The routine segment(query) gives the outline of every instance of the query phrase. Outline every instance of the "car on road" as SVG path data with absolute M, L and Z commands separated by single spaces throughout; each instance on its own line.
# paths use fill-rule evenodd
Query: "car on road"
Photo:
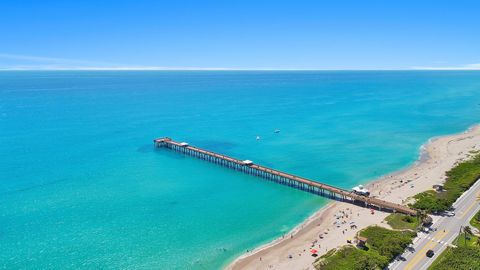
M 429 233 L 434 230 L 428 227 L 423 227 L 422 226 L 421 231 L 425 233 Z
M 452 211 L 445 211 L 444 214 L 449 217 L 455 216 L 455 213 Z
M 433 250 L 429 250 L 426 252 L 426 256 L 430 258 L 432 258 L 434 255 L 434 251 Z

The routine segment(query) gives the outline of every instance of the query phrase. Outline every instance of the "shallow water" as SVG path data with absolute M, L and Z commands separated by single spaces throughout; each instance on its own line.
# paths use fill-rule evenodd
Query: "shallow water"
M 325 199 L 166 150 L 153 150 L 152 138 L 167 136 L 205 148 L 342 187 L 347 188 L 409 165 L 418 158 L 419 147 L 430 137 L 462 131 L 478 121 L 480 114 L 480 71 L 304 72 L 233 72 L 227 71 L 191 72 L 86 72 L 0 72 L 0 268 L 57 269 L 127 268 L 132 269 L 217 269 L 246 250 L 280 236 L 326 203 Z

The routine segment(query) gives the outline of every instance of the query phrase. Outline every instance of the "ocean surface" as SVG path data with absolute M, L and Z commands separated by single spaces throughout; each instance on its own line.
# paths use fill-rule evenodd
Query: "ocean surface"
M 345 188 L 366 182 L 414 163 L 418 157 L 420 148 L 430 137 L 460 132 L 480 121 L 480 72 L 463 71 L 263 72 L 208 71 L 184 72 L 136 71 L 0 72 L 0 269 L 218 269 L 246 251 L 282 235 L 327 203 L 326 199 L 163 149 L 154 150 L 152 139 L 166 136 L 198 146 Z

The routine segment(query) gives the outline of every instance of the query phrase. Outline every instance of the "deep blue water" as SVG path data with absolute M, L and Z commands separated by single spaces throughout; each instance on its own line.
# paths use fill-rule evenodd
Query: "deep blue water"
M 296 72 L 244 72 L 222 71 L 200 72 L 114 72 L 108 71 L 82 72 L 0 72 L 0 268 L 20 269 L 212 269 L 219 268 L 243 252 L 283 234 L 326 203 L 325 199 L 172 152 L 152 149 L 152 138 L 167 136 L 205 148 L 346 188 L 409 165 L 417 159 L 419 147 L 431 137 L 463 131 L 480 120 L 480 71 Z

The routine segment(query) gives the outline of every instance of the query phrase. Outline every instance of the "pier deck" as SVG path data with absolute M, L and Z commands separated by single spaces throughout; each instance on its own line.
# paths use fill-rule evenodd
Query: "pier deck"
M 234 169 L 265 178 L 299 189 L 323 196 L 330 197 L 334 199 L 345 201 L 349 201 L 356 204 L 363 203 L 366 207 L 371 206 L 381 209 L 390 210 L 394 212 L 398 212 L 410 215 L 417 215 L 416 211 L 406 206 L 390 202 L 375 198 L 363 196 L 350 191 L 287 173 L 259 165 L 255 164 L 246 164 L 244 161 L 203 149 L 188 145 L 188 144 L 174 141 L 167 137 L 154 140 L 155 147 L 164 147 L 196 157 Z

